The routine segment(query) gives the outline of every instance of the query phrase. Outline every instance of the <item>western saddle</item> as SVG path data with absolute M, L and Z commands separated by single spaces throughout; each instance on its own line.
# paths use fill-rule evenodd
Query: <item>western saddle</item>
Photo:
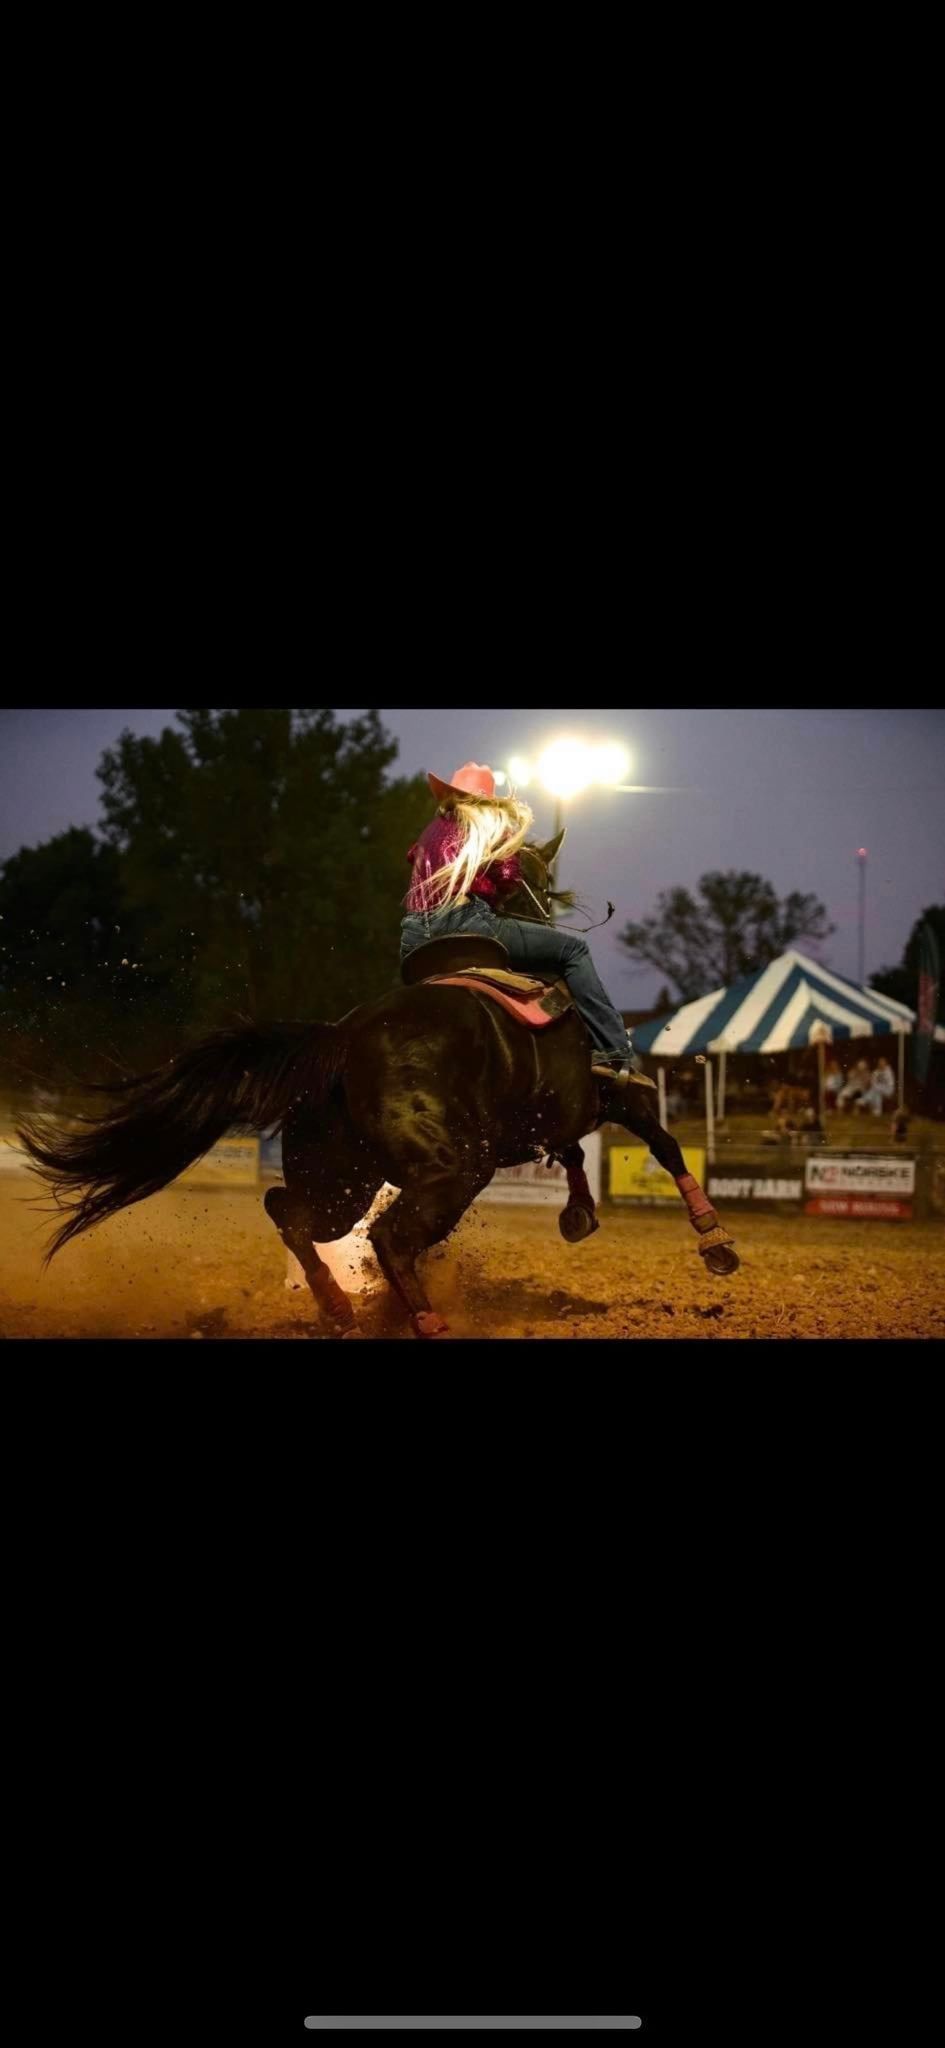
M 459 935 L 436 938 L 413 950 L 402 963 L 402 981 L 409 986 L 430 983 L 465 987 L 495 1001 L 531 1028 L 543 1028 L 573 1008 L 573 999 L 565 982 L 550 977 L 521 974 L 508 969 L 508 949 L 499 941 L 485 935 Z

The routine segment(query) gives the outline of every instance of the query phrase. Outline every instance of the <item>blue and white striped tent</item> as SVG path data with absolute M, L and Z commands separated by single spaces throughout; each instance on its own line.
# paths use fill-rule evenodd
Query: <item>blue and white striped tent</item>
M 773 1054 L 805 1046 L 827 1036 L 834 1040 L 913 1031 L 916 1012 L 878 992 L 849 981 L 792 949 L 754 974 L 684 1005 L 666 1018 L 659 1018 L 633 1028 L 632 1039 L 635 1051 L 665 1057 L 714 1052 L 755 1052 Z M 939 1028 L 935 1037 L 945 1037 Z

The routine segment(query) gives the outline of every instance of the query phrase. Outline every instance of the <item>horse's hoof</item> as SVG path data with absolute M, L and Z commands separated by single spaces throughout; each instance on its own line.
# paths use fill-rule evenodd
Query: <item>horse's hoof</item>
M 569 1202 L 560 1213 L 558 1221 L 560 1233 L 566 1242 L 573 1244 L 581 1242 L 600 1227 L 596 1215 L 582 1204 Z
M 740 1258 L 730 1246 L 716 1246 L 706 1250 L 704 1256 L 706 1268 L 714 1274 L 719 1276 L 728 1275 L 736 1271 L 740 1265 Z
M 423 1338 L 433 1338 L 442 1336 L 448 1332 L 449 1324 L 433 1310 L 415 1314 L 411 1318 L 412 1325 L 418 1337 Z

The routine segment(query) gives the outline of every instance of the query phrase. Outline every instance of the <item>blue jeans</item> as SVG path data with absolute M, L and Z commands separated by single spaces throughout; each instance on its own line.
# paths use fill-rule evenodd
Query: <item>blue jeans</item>
M 587 1026 L 595 1048 L 608 1056 L 629 1057 L 628 1033 L 597 974 L 586 942 L 581 936 L 512 917 L 497 917 L 481 899 L 473 899 L 458 907 L 439 911 L 407 913 L 402 920 L 400 961 L 429 939 L 460 933 L 493 937 L 507 948 L 511 966 L 525 972 L 554 974 L 564 979 Z

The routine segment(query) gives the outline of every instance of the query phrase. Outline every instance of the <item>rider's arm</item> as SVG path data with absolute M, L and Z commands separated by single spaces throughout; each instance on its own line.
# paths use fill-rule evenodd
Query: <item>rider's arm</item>
M 517 857 L 511 856 L 494 861 L 479 871 L 471 887 L 470 893 L 492 902 L 516 883 L 522 877 Z

